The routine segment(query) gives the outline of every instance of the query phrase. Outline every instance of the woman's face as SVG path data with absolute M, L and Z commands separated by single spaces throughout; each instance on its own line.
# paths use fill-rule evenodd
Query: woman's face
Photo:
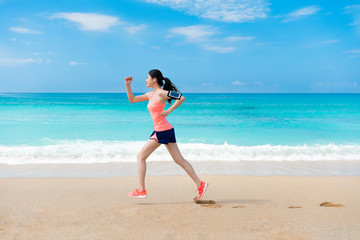
M 146 81 L 145 79 L 146 85 L 148 88 L 152 87 L 156 80 L 157 79 L 153 78 L 148 74 Z

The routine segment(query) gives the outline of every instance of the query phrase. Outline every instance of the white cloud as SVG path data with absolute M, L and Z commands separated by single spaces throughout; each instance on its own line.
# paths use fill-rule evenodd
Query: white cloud
M 152 46 L 151 49 L 158 50 L 160 50 L 160 47 L 158 46 Z
M 204 45 L 205 49 L 212 51 L 214 51 L 220 53 L 227 53 L 235 51 L 235 47 L 227 47 L 215 46 L 205 45 L 205 47 Z
M 356 58 L 360 57 L 360 49 L 351 49 L 353 50 L 344 51 L 344 53 L 349 54 L 347 55 L 351 58 Z
M 16 42 L 27 45 L 30 45 L 30 42 L 26 41 L 19 40 L 15 38 L 10 38 L 9 41 Z
M 297 10 L 293 12 L 289 13 L 283 22 L 295 21 L 296 20 L 302 19 L 302 17 L 303 17 L 315 14 L 319 11 L 321 10 L 321 8 L 317 6 L 314 5 L 314 6 L 305 7 Z
M 303 16 L 310 15 L 317 13 L 320 9 L 319 7 L 315 6 L 311 6 L 303 8 L 302 8 L 295 11 L 289 14 L 290 16 L 297 17 Z
M 235 47 L 231 47 L 216 46 L 212 43 L 217 41 L 210 38 L 219 33 L 216 29 L 210 26 L 206 25 L 194 25 L 192 26 L 182 27 L 178 27 L 170 29 L 170 34 L 167 38 L 172 38 L 177 35 L 183 36 L 188 43 L 194 43 L 198 44 L 203 48 L 210 51 L 214 51 L 220 53 L 227 53 L 235 51 Z M 230 37 L 230 41 L 231 39 L 236 37 Z
M 358 21 L 354 21 L 354 22 L 347 24 L 350 26 L 354 26 L 359 25 L 360 22 Z
M 2 59 L 0 59 L 0 66 L 3 67 L 16 67 L 26 65 L 26 64 L 37 63 L 37 64 L 42 63 L 42 59 L 26 58 L 22 59 L 4 58 Z
M 210 82 L 205 82 L 201 84 L 201 86 L 206 87 L 213 87 L 214 85 L 214 83 Z
M 56 53 L 52 52 L 33 52 L 32 54 L 37 56 L 42 55 L 58 55 Z
M 360 4 L 358 4 L 354 5 L 346 6 L 345 9 L 347 14 L 351 14 L 353 18 L 353 22 L 348 24 L 348 25 L 353 26 L 359 36 L 360 34 Z
M 309 48 L 318 47 L 320 45 L 324 45 L 335 44 L 341 41 L 338 39 L 330 39 L 332 40 L 321 41 L 323 42 L 318 42 L 310 44 L 304 46 L 305 48 Z
M 279 44 L 283 42 L 260 42 L 262 43 L 257 43 L 254 45 L 270 45 Z
M 182 58 L 176 58 L 176 60 L 181 61 L 186 61 L 190 59 L 188 57 L 184 57 Z
M 65 19 L 69 21 L 73 22 L 79 25 L 80 29 L 86 31 L 109 31 L 109 28 L 113 26 L 117 25 L 121 23 L 119 19 L 119 18 L 107 15 L 103 15 L 95 13 L 57 13 L 50 18 L 58 18 Z
M 351 49 L 353 50 L 344 51 L 343 53 L 347 54 L 349 58 L 356 58 L 360 57 L 360 49 Z
M 333 40 L 329 40 L 321 42 L 320 44 L 334 44 L 339 42 L 339 40 L 337 39 L 331 39 Z
M 43 32 L 39 31 L 30 29 L 18 27 L 10 27 L 9 29 L 14 32 L 20 33 L 23 34 L 40 34 Z
M 227 37 L 223 39 L 227 42 L 231 42 L 244 41 L 251 40 L 255 38 L 256 37 L 249 36 L 249 37 L 233 36 L 229 36 L 231 37 Z
M 72 66 L 82 65 L 86 65 L 86 63 L 80 62 L 71 61 L 70 63 L 69 61 L 69 65 Z
M 135 34 L 142 30 L 146 29 L 146 25 L 142 24 L 142 25 L 135 26 L 131 26 L 125 27 L 124 28 L 126 31 L 132 34 Z
M 356 54 L 360 54 L 360 49 L 353 49 L 351 50 L 346 51 L 343 53 L 349 53 Z
M 201 42 L 208 41 L 211 36 L 216 35 L 217 31 L 211 27 L 206 25 L 194 25 L 192 26 L 171 28 L 169 37 L 173 37 L 175 35 L 180 35 L 185 37 L 188 42 Z
M 345 9 L 349 12 L 357 11 L 360 10 L 360 4 L 356 4 L 354 5 L 350 5 L 345 7 Z
M 247 84 L 239 81 L 234 81 L 233 80 L 232 85 L 239 86 L 240 86 Z
M 263 18 L 267 17 L 266 13 L 270 11 L 268 7 L 269 3 L 265 0 L 251 0 L 253 1 L 245 0 L 144 0 L 147 2 L 161 5 L 169 7 L 178 11 L 184 12 L 190 15 L 198 16 L 204 18 L 212 19 L 217 21 L 230 22 L 247 22 L 252 21 L 259 18 Z
M 255 80 L 254 85 L 259 86 L 265 86 L 262 82 L 256 81 Z
M 316 82 L 311 85 L 311 90 L 314 92 L 358 92 L 359 86 L 360 85 L 356 82 L 355 81 L 351 82 L 332 82 L 327 81 L 323 82 Z

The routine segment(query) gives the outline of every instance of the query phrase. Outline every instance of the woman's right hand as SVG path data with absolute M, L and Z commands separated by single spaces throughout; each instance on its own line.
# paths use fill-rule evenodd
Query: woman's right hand
M 132 80 L 132 77 L 130 76 L 125 78 L 125 83 L 127 84 L 131 84 Z

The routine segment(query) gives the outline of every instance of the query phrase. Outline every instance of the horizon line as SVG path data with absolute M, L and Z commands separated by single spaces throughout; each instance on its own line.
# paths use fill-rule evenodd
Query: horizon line
M 187 94 L 237 94 L 360 94 L 360 92 L 184 92 Z M 126 92 L 21 92 L 11 91 L 5 92 L 1 92 L 0 90 L 0 94 L 15 93 L 44 93 L 63 94 L 67 94 L 65 93 L 73 94 L 77 93 L 78 94 L 111 94 L 124 93 L 128 93 Z M 146 93 L 147 92 L 132 92 L 136 94 Z

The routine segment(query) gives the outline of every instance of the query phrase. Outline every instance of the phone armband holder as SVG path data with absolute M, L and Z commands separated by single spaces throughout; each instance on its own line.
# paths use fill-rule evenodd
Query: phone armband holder
M 180 99 L 182 95 L 180 92 L 173 91 L 169 91 L 167 95 L 167 96 L 171 98 L 171 99 L 180 100 Z

